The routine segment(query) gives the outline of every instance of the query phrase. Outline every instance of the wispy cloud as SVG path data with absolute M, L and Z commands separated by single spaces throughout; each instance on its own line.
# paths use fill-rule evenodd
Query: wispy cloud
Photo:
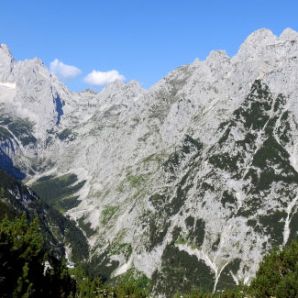
M 94 70 L 88 74 L 85 78 L 84 81 L 89 84 L 91 85 L 95 85 L 102 86 L 106 85 L 115 81 L 124 81 L 125 79 L 125 77 L 116 70 L 112 70 L 104 72 L 105 71 L 98 71 Z
M 50 71 L 55 74 L 59 77 L 63 79 L 69 79 L 73 78 L 77 76 L 81 73 L 81 70 L 75 66 L 65 64 L 61 61 L 57 59 L 54 59 L 50 64 Z

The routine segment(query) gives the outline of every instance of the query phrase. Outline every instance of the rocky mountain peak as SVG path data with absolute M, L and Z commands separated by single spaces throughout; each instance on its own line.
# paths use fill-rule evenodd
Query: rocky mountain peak
M 206 59 L 206 63 L 208 64 L 214 61 L 220 61 L 218 62 L 223 61 L 231 59 L 230 58 L 228 54 L 227 55 L 226 51 L 222 50 L 217 50 L 215 51 L 211 51 Z
M 6 57 L 4 56 L 11 58 L 12 58 L 12 55 L 7 45 L 2 43 L 1 45 L 0 43 L 0 52 L 2 56 L 1 58 L 1 62 L 3 61 L 3 57 Z
M 284 41 L 296 41 L 297 43 L 298 39 L 298 32 L 297 32 L 294 30 L 290 28 L 287 28 L 284 30 L 283 31 L 279 37 L 279 40 Z
M 13 58 L 7 45 L 3 44 L 0 44 L 0 81 L 5 81 L 9 79 L 9 76 L 12 71 L 13 63 Z
M 258 56 L 261 56 L 265 54 L 268 46 L 273 46 L 275 45 L 277 41 L 277 37 L 275 36 L 271 30 L 265 29 L 260 29 L 250 34 L 241 46 L 238 53 L 238 56 L 240 56 L 240 59 L 252 59 Z

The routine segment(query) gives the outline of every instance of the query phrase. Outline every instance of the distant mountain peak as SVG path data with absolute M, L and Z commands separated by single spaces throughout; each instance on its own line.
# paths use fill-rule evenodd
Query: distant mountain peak
M 13 67 L 13 57 L 7 45 L 3 44 L 0 44 L 0 81 L 4 81 L 8 80 Z
M 0 52 L 11 58 L 12 58 L 12 55 L 9 48 L 6 44 L 1 43 L 0 46 Z
M 281 36 L 280 34 L 279 39 L 285 41 L 283 40 L 288 41 L 294 41 L 292 40 L 298 41 L 298 32 L 294 30 L 291 28 L 286 28 L 286 29 L 282 31 Z

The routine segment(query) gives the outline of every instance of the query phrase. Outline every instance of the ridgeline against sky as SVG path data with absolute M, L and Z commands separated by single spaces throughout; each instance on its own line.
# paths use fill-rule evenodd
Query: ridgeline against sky
M 235 54 L 246 36 L 257 29 L 265 27 L 270 29 L 278 35 L 286 26 L 298 30 L 298 3 L 290 0 L 280 1 L 259 0 L 245 1 L 228 0 L 196 1 L 192 0 L 180 1 L 141 1 L 137 0 L 123 1 L 103 1 L 89 0 L 83 1 L 58 0 L 48 1 L 29 0 L 31 1 L 2 1 L 0 12 L 0 43 L 7 43 L 17 59 L 39 57 L 73 90 L 79 90 L 91 87 L 97 89 L 115 80 L 138 80 L 146 89 L 177 66 L 190 63 L 196 58 L 204 60 L 212 49 L 225 49 L 230 56 Z

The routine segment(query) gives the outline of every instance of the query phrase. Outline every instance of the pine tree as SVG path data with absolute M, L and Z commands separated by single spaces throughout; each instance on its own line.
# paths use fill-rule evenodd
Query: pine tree
M 251 289 L 253 296 L 258 297 L 262 297 L 291 298 L 298 297 L 298 241 L 293 241 L 290 245 L 286 247 L 282 250 L 275 250 L 264 258 L 263 262 L 261 264 L 256 276 L 251 285 Z
M 14 297 L 18 298 L 37 297 L 68 297 L 74 293 L 75 289 L 75 283 L 68 273 L 65 263 L 49 255 L 45 246 L 45 242 L 38 220 L 34 219 L 30 224 L 24 215 L 14 220 L 3 219 L 0 223 L 0 297 Z M 50 269 L 45 272 L 45 262 L 50 263 Z

